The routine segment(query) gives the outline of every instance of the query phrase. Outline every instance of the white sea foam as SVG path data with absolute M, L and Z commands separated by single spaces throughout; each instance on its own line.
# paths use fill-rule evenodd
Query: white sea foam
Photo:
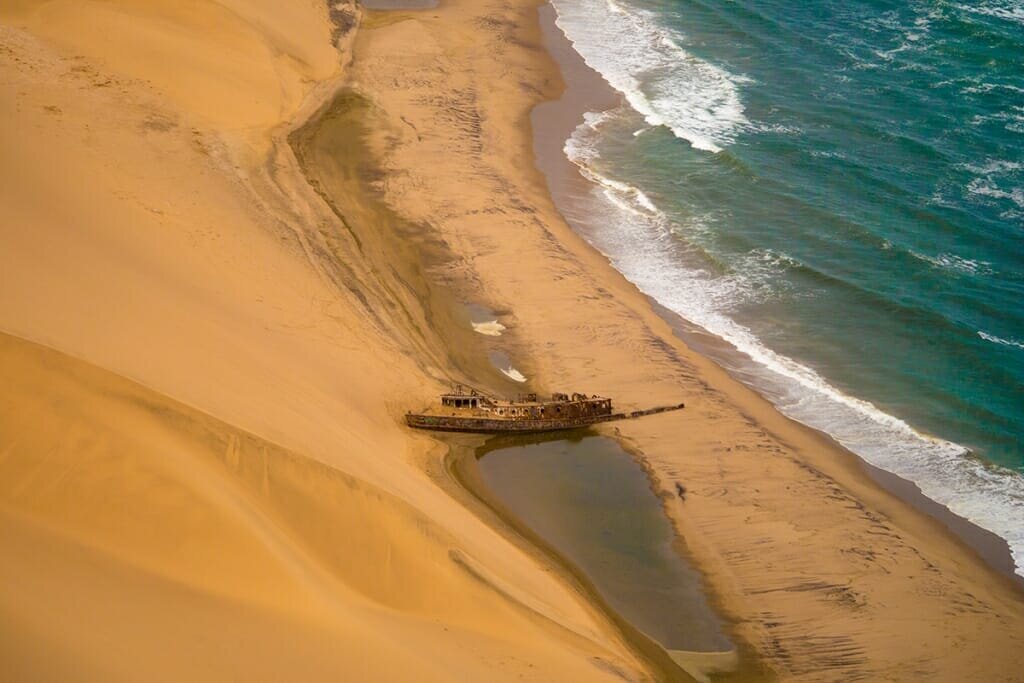
M 972 117 L 970 121 L 971 126 L 978 127 L 996 124 L 1002 124 L 1005 130 L 1016 133 L 1024 133 L 1024 105 L 1013 105 L 1007 109 L 990 114 L 978 114 Z
M 970 194 L 996 199 L 1011 201 L 1019 207 L 1024 208 L 1024 188 L 1012 188 L 1005 190 L 998 188 L 990 180 L 981 178 L 976 178 L 968 183 L 967 190 Z
M 957 5 L 957 8 L 967 13 L 987 16 L 1002 19 L 1016 23 L 1024 24 L 1024 4 L 1019 0 L 992 0 L 988 2 L 981 2 L 973 5 L 961 4 Z
M 983 331 L 978 331 L 978 336 L 985 340 L 996 344 L 1018 348 L 1024 350 L 1024 342 L 1017 341 L 1015 340 L 1002 338 L 994 335 L 991 335 Z
M 756 385 L 787 415 L 829 434 L 870 463 L 916 483 L 925 495 L 949 507 L 952 511 L 1008 540 L 1018 568 L 1024 567 L 1024 478 L 1015 472 L 986 465 L 973 458 L 960 445 L 919 432 L 904 421 L 832 385 L 815 370 L 766 347 L 752 331 L 728 316 L 737 301 L 748 301 L 754 295 L 744 273 L 715 274 L 708 268 L 686 266 L 673 232 L 684 235 L 693 228 L 673 224 L 641 190 L 601 172 L 597 146 L 602 128 L 623 112 L 588 114 L 565 145 L 565 153 L 594 184 L 592 214 L 602 216 L 601 224 L 592 226 L 586 235 L 628 279 L 661 304 L 730 343 L 750 362 L 734 368 Z M 744 268 L 754 265 L 771 268 L 793 267 L 797 263 L 785 256 L 768 251 L 751 253 Z M 946 254 L 934 258 L 938 266 L 977 270 L 987 265 Z
M 810 153 L 812 157 L 825 158 L 845 160 L 847 157 L 843 152 L 832 150 L 811 150 Z
M 968 164 L 963 168 L 974 173 L 984 175 L 1003 174 L 1024 169 L 1024 163 L 1014 161 L 994 159 L 989 159 L 980 165 Z
M 975 201 L 983 203 L 1003 202 L 1002 218 L 1014 221 L 1020 214 L 1020 209 L 1024 209 L 1024 187 L 1020 186 L 1024 178 L 1024 163 L 1014 160 L 988 158 L 980 164 L 965 164 L 961 167 L 977 176 L 967 183 L 965 190 L 968 195 L 973 195 Z M 1013 203 L 1014 207 L 1006 207 L 1006 201 Z M 1024 122 L 1024 116 L 1020 116 L 1022 122 Z M 1012 130 L 1012 124 L 1006 127 Z M 1002 117 L 1005 113 L 996 116 Z M 1020 132 L 1024 132 L 1023 126 Z
M 830 41 L 851 41 L 850 46 L 842 51 L 852 60 L 855 70 L 891 68 L 901 71 L 937 72 L 936 68 L 925 60 L 915 59 L 911 55 L 929 51 L 942 42 L 933 38 L 931 29 L 934 22 L 943 20 L 946 16 L 941 8 L 929 6 L 933 3 L 907 3 L 907 6 L 878 15 L 873 13 L 865 15 L 852 9 L 847 20 L 861 22 L 870 35 L 866 40 L 854 38 L 845 33 L 835 33 L 829 36 Z M 875 46 L 886 46 L 892 44 L 896 46 L 885 49 Z M 869 56 L 877 57 L 880 61 L 865 59 Z
M 1004 90 L 1011 92 L 1011 93 L 1024 94 L 1024 88 L 1019 87 L 1011 84 L 999 83 L 980 82 L 974 81 L 974 84 L 964 88 L 963 92 L 967 94 L 984 94 L 995 91 Z
M 649 126 L 665 126 L 677 137 L 686 140 L 697 149 L 716 153 L 733 141 L 737 132 L 748 125 L 737 87 L 745 79 L 695 57 L 681 47 L 682 37 L 658 24 L 649 12 L 610 0 L 552 0 L 558 14 L 556 22 L 589 66 L 601 74 L 611 86 L 623 94 L 632 107 L 641 114 Z
M 975 260 L 964 258 L 954 254 L 945 253 L 934 256 L 924 254 L 911 250 L 910 254 L 916 258 L 939 268 L 971 274 L 980 274 L 985 275 L 992 274 L 992 263 L 985 261 Z

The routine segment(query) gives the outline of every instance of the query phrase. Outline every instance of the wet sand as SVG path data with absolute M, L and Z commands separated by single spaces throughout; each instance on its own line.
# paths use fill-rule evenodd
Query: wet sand
M 645 680 L 661 674 L 618 623 L 533 547 L 519 543 L 442 479 L 446 445 L 402 426 L 403 412 L 424 407 L 454 378 L 503 394 L 520 390 L 489 358 L 497 350 L 539 390 L 579 390 L 613 396 L 622 409 L 685 401 L 688 409 L 606 429 L 642 461 L 710 591 L 712 602 L 773 673 L 786 680 L 1012 679 L 1022 665 L 1020 592 L 929 517 L 879 488 L 852 456 L 789 420 L 684 343 L 643 297 L 568 227 L 537 168 L 530 114 L 538 103 L 559 97 L 564 83 L 544 44 L 536 3 L 450 1 L 426 12 L 365 12 L 351 5 L 148 0 L 77 3 L 18 0 L 0 7 L 0 331 L 0 483 L 0 657 L 20 678 L 198 680 L 231 678 L 445 680 Z M 501 313 L 500 337 L 475 333 L 463 307 L 471 302 Z M 686 503 L 671 493 L 685 484 Z
M 564 142 L 581 121 L 584 113 L 605 111 L 624 104 L 623 98 L 606 83 L 599 74 L 588 67 L 555 23 L 556 12 L 546 3 L 538 9 L 546 48 L 557 62 L 566 84 L 565 90 L 558 99 L 536 105 L 531 114 L 537 165 L 544 174 L 556 204 L 572 228 L 585 235 L 596 218 L 584 212 L 587 202 L 580 202 L 591 191 L 591 184 L 567 158 L 563 150 Z M 915 484 L 857 458 L 868 475 L 882 487 L 943 524 L 994 568 L 1024 588 L 1024 578 L 1017 574 L 1011 551 L 1005 540 L 957 515 L 947 507 L 925 497 Z M 671 326 L 678 337 L 691 348 L 727 368 L 742 368 L 747 361 L 728 343 L 712 335 L 652 300 L 651 306 Z M 735 373 L 741 381 L 743 373 Z
M 550 130 L 537 105 L 562 93 L 561 75 L 546 53 L 543 28 L 531 9 L 452 2 L 427 16 L 406 16 L 362 34 L 365 42 L 357 42 L 354 81 L 380 104 L 384 120 L 374 145 L 385 169 L 384 201 L 454 246 L 462 260 L 446 280 L 459 299 L 505 311 L 501 348 L 537 389 L 580 389 L 614 396 L 625 409 L 685 400 L 683 413 L 618 424 L 609 430 L 646 464 L 678 529 L 706 576 L 716 604 L 780 677 L 797 680 L 841 680 L 919 675 L 970 676 L 984 670 L 997 679 L 1012 668 L 1017 630 L 1005 626 L 1022 618 L 1020 592 L 1009 577 L 998 574 L 940 523 L 877 486 L 858 459 L 829 439 L 783 417 L 762 398 L 689 349 L 662 316 L 564 223 L 564 204 L 552 205 L 549 191 L 574 186 L 560 150 L 578 104 L 556 116 Z M 524 159 L 563 166 L 553 179 L 531 172 Z M 588 102 L 609 102 L 607 95 L 583 90 Z M 677 482 L 688 490 L 685 504 L 673 497 Z M 971 644 L 954 650 L 941 646 L 952 638 Z M 909 625 L 904 618 L 910 611 L 919 616 Z

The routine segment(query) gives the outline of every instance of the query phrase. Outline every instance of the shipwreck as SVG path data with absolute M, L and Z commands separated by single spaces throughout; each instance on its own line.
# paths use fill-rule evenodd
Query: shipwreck
M 406 413 L 406 421 L 409 427 L 439 431 L 482 433 L 531 433 L 581 428 L 600 423 L 629 419 L 683 409 L 683 403 L 629 412 L 615 412 L 610 398 L 595 395 L 555 393 L 543 400 L 533 393 L 521 395 L 514 400 L 505 400 L 490 396 L 472 388 L 456 385 L 453 390 L 440 396 L 440 405 L 421 413 Z

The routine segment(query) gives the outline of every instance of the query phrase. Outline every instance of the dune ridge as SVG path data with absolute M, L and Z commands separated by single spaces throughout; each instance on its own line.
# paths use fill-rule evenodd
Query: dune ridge
M 0 8 L 0 291 L 0 539 L 0 659 L 15 680 L 184 679 L 644 680 L 662 675 L 581 591 L 485 515 L 474 515 L 439 479 L 446 447 L 401 425 L 401 413 L 430 401 L 449 379 L 467 380 L 496 392 L 519 390 L 487 357 L 499 349 L 540 389 L 576 389 L 613 395 L 623 408 L 686 400 L 688 410 L 610 429 L 646 462 L 718 605 L 771 671 L 785 680 L 909 679 L 919 675 L 1008 680 L 1020 663 L 1021 595 L 933 521 L 877 488 L 848 453 L 793 423 L 684 345 L 641 295 L 564 225 L 533 162 L 529 111 L 562 89 L 557 69 L 543 48 L 534 2 L 452 1 L 418 12 L 364 12 L 349 2 L 243 0 L 12 0 Z M 459 307 L 470 301 L 501 312 L 502 336 L 477 335 Z M 672 497 L 676 481 L 687 486 L 686 504 Z
M 497 591 L 487 578 L 492 572 L 441 525 L 400 499 L 368 483 L 214 419 L 124 379 L 41 346 L 4 335 L 0 339 L 0 373 L 7 388 L 0 409 L 3 416 L 0 509 L 5 541 L 0 596 L 8 680 L 87 679 L 106 676 L 159 680 L 227 676 L 350 677 L 443 680 L 461 676 L 486 677 L 504 649 L 520 652 L 521 645 L 505 637 L 527 628 L 550 633 L 552 651 L 563 648 L 559 641 L 587 643 L 595 631 L 561 626 L 558 608 L 506 582 Z M 482 657 L 437 657 L 445 640 L 477 651 Z M 585 659 L 572 667 L 571 657 L 562 673 L 589 674 Z
M 608 679 L 644 668 L 599 611 L 444 493 L 424 471 L 444 450 L 423 435 L 408 435 L 397 419 L 412 397 L 435 394 L 449 346 L 426 324 L 416 285 L 400 280 L 420 267 L 387 270 L 383 240 L 357 240 L 302 174 L 287 138 L 341 88 L 360 11 L 349 3 L 83 2 L 19 2 L 0 7 L 0 147 L 0 370 L 5 388 L 0 411 L 0 512 L 3 542 L 0 638 L 5 680 L 417 679 Z

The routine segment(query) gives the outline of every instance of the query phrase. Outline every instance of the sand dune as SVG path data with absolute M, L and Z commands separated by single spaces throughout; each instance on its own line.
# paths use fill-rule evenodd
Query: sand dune
M 0 657 L 8 680 L 390 679 L 605 678 L 640 665 L 599 612 L 438 488 L 423 467 L 443 455 L 429 439 L 407 435 L 397 418 L 413 396 L 430 396 L 447 354 L 418 311 L 404 312 L 395 303 L 417 296 L 375 257 L 361 260 L 354 236 L 299 172 L 286 137 L 339 86 L 355 11 L 344 5 L 330 16 L 321 3 L 20 2 L 0 8 L 0 243 L 0 372 L 5 389 L 0 398 L 0 515 L 3 531 Z
M 121 80 L 157 93 L 166 104 L 220 130 L 249 130 L 270 127 L 287 118 L 300 104 L 312 82 L 330 77 L 338 69 L 338 55 L 330 43 L 332 29 L 321 3 L 307 2 L 294 3 L 285 11 L 270 1 L 176 2 L 169 0 L 120 0 L 115 3 L 76 0 L 30 1 L 16 0 L 4 10 L 5 23 L 22 26 L 66 55 L 104 74 L 111 88 Z
M 444 527 L 394 496 L 349 475 L 230 426 L 112 374 L 40 346 L 0 336 L 0 373 L 6 389 L 0 403 L 0 525 L 3 531 L 0 645 L 8 680 L 127 679 L 164 680 L 234 677 L 263 679 L 378 678 L 432 680 L 491 677 L 504 656 L 550 663 L 549 675 L 584 676 L 601 674 L 584 655 L 599 656 L 600 649 L 557 625 L 558 610 L 519 588 L 498 590 L 486 580 L 488 563 L 478 563 Z M 565 641 L 578 643 L 582 649 L 565 648 Z M 508 674 L 526 665 L 509 664 Z
M 501 680 L 641 679 L 657 675 L 602 612 L 538 555 L 471 512 L 444 487 L 441 443 L 401 427 L 401 413 L 429 401 L 446 379 L 470 379 L 499 392 L 518 388 L 487 360 L 496 343 L 537 387 L 607 392 L 626 406 L 687 400 L 688 410 L 620 429 L 668 492 L 680 480 L 690 491 L 685 508 L 667 503 L 737 636 L 784 679 L 835 680 L 979 675 L 991 681 L 1020 663 L 1020 594 L 932 521 L 872 485 L 849 455 L 790 422 L 681 343 L 643 297 L 564 225 L 533 162 L 528 112 L 560 89 L 558 74 L 541 45 L 535 3 L 449 2 L 432 11 L 361 15 L 350 3 L 192 0 L 14 0 L 0 6 L 0 478 L 0 659 L 4 680 Z M 460 311 L 460 301 L 503 311 L 501 337 L 478 335 Z

